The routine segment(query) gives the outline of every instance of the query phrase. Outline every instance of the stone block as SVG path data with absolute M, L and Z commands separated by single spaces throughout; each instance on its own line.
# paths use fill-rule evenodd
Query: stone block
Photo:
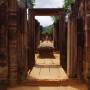
M 90 13 L 90 0 L 86 0 L 86 5 L 87 13 Z
M 0 90 L 7 90 L 7 81 L 5 80 L 0 80 Z

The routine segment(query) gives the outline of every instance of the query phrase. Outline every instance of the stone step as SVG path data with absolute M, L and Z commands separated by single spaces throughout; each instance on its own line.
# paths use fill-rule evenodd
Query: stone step
M 35 79 L 36 80 L 33 79 L 31 80 L 26 80 L 21 84 L 28 86 L 64 86 L 68 85 L 69 81 L 69 79 L 59 80 L 49 80 L 51 79 L 47 80 L 46 79 L 44 80 L 45 79 L 41 80 Z

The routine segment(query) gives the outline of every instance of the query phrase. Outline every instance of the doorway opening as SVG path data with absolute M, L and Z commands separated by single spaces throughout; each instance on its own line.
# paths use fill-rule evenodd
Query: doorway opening
M 55 81 L 59 81 L 59 82 L 63 80 L 63 81 L 68 80 L 68 77 L 63 68 L 62 68 L 64 64 L 67 63 L 67 62 L 64 61 L 64 52 L 63 51 L 65 42 L 64 44 L 63 42 L 65 38 L 64 20 L 63 17 L 64 19 L 63 11 L 62 9 L 31 9 L 30 12 L 30 18 L 29 16 L 30 22 L 29 21 L 30 25 L 30 32 L 33 33 L 29 35 L 31 35 L 31 41 L 29 37 L 29 39 L 31 44 L 30 44 L 33 50 L 29 52 L 31 52 L 31 56 L 29 60 L 30 64 L 29 65 L 33 63 L 33 69 L 31 70 L 29 70 L 27 79 L 31 81 L 34 80 L 42 80 L 40 81 L 44 80 L 49 81 L 47 80 L 52 81 L 52 80 Z M 40 16 L 38 17 L 44 16 L 48 16 L 53 18 L 54 19 L 52 24 L 47 26 L 42 26 L 39 21 L 35 19 L 35 16 Z M 30 60 L 32 56 L 32 61 L 30 61 Z M 48 21 L 47 22 L 48 24 Z
M 55 30 L 55 26 L 54 23 L 55 23 L 53 19 L 52 22 L 49 26 L 48 21 L 46 21 L 47 25 L 46 26 L 42 25 L 40 25 L 40 27 L 38 27 L 40 29 L 38 34 L 37 32 L 37 26 L 36 27 L 37 22 L 35 25 L 36 29 L 35 30 L 36 34 L 35 32 L 35 52 L 36 50 L 35 55 L 35 60 L 36 64 L 39 63 L 40 63 L 40 61 L 42 62 L 43 61 L 43 64 L 47 64 L 46 63 L 54 65 L 52 64 L 54 64 L 53 59 L 56 59 L 57 57 L 54 55 L 58 54 L 58 58 L 57 61 L 58 59 L 58 63 L 56 64 L 60 65 L 60 64 L 59 60 L 60 61 L 59 48 L 57 47 L 58 45 L 59 44 L 54 42 L 57 42 L 56 38 L 57 40 L 56 36 L 58 36 L 56 32 L 58 32 L 58 30 Z M 43 16 L 43 19 L 48 20 L 49 18 L 54 19 L 50 16 Z M 42 16 L 39 16 L 39 19 L 41 17 L 42 19 Z M 41 59 L 45 59 L 43 60 L 39 60 Z M 47 59 L 49 59 L 49 60 L 45 60 Z M 57 54 L 56 52 L 57 49 Z M 53 17 L 55 17 L 54 15 Z M 46 61 L 50 61 L 48 62 Z M 50 62 L 51 61 L 51 64 Z
M 38 53 L 40 55 L 37 57 L 44 58 L 55 58 L 53 54 L 57 49 L 58 55 L 59 53 L 59 46 L 58 39 L 57 41 L 59 34 L 58 36 L 59 29 L 60 28 L 56 29 L 55 22 L 59 21 L 58 20 L 54 22 L 53 17 L 55 18 L 55 16 L 50 17 L 52 16 L 36 16 L 35 23 L 35 53 Z M 41 25 L 39 21 L 38 22 L 38 18 L 39 20 L 41 17 L 42 21 L 41 23 L 43 23 L 44 22 L 44 25 Z M 51 19 L 52 23 L 51 21 L 51 24 L 49 24 L 50 20 L 47 19 Z M 47 20 L 46 21 L 47 25 L 45 25 L 45 23 L 46 22 L 42 20 Z M 36 58 L 35 59 L 36 61 Z

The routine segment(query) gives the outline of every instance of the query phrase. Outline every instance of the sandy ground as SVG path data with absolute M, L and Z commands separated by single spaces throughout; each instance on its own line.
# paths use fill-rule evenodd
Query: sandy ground
M 69 79 L 67 75 L 63 69 L 60 65 L 60 57 L 58 53 L 54 53 L 55 58 L 44 58 L 42 59 L 38 57 L 38 54 L 35 55 L 35 58 L 36 62 L 35 66 L 31 72 L 28 72 L 28 80 L 33 80 L 31 79 L 36 80 L 34 79 L 43 80 L 52 80 L 52 81 L 56 80 L 60 80 Z M 87 85 L 78 81 L 79 80 L 70 80 L 69 84 L 65 86 L 60 85 L 56 86 L 23 86 L 25 85 L 19 86 L 19 85 L 17 86 L 8 88 L 8 90 L 88 90 L 87 87 Z

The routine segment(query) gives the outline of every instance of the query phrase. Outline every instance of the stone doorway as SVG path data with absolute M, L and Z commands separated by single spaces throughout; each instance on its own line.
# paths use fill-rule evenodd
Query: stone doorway
M 58 31 L 58 37 L 56 41 L 60 42 L 58 43 L 59 47 L 59 54 L 60 56 L 59 61 L 60 61 L 59 65 L 63 65 L 62 66 L 64 69 L 65 71 L 67 67 L 64 66 L 67 66 L 66 55 L 66 48 L 65 48 L 67 44 L 65 41 L 66 39 L 65 33 L 66 35 L 65 30 L 65 21 L 64 20 L 65 16 L 64 18 L 65 13 L 63 9 L 62 8 L 60 9 L 51 8 L 53 9 L 48 8 L 40 9 L 35 8 L 37 9 L 29 9 L 29 29 L 28 34 L 29 32 L 28 36 L 29 50 L 28 64 L 28 68 L 31 69 L 35 66 L 35 38 L 36 40 L 35 35 L 35 16 L 55 16 L 53 15 L 59 16 L 58 25 L 59 30 Z M 57 29 L 57 26 L 56 27 Z M 57 37 L 57 34 L 56 35 Z
M 35 42 L 34 41 L 35 37 L 34 36 L 34 16 L 38 14 L 39 15 L 43 14 L 41 12 L 42 10 L 43 12 L 44 16 L 46 12 L 50 15 L 55 14 L 55 15 L 59 15 L 62 22 L 61 23 L 59 22 L 61 30 L 61 33 L 59 33 L 60 35 L 59 39 L 63 40 L 62 41 L 62 44 L 60 44 L 61 57 L 62 61 L 62 63 L 61 61 L 63 68 L 65 64 L 67 61 L 70 63 L 68 64 L 68 66 L 67 65 L 68 68 L 68 70 L 66 71 L 71 70 L 70 72 L 74 71 L 73 68 L 73 64 L 71 63 L 73 63 L 74 60 L 72 59 L 75 59 L 78 57 L 74 58 L 77 52 L 75 49 L 77 48 L 75 46 L 73 50 L 73 45 L 75 44 L 76 46 L 76 35 L 77 35 L 75 31 L 75 27 L 73 22 L 75 22 L 75 16 L 69 18 L 73 21 L 69 24 L 71 24 L 70 30 L 69 32 L 68 30 L 68 36 L 71 36 L 67 39 L 70 40 L 69 46 L 67 51 L 70 50 L 68 57 L 69 57 L 66 62 L 64 62 L 64 61 L 66 57 L 65 56 L 65 52 L 63 51 L 66 51 L 65 48 L 61 48 L 64 47 L 65 47 L 66 43 L 65 44 L 65 39 L 63 38 L 64 32 L 64 13 L 62 9 L 52 9 L 54 10 L 48 9 L 48 13 L 47 11 L 41 9 L 41 10 L 39 13 L 38 8 L 36 13 L 36 11 L 32 9 L 33 10 L 29 10 L 29 19 L 30 19 L 28 23 L 29 27 L 28 34 L 28 47 L 26 44 L 23 39 L 25 39 L 24 36 L 24 34 L 27 32 L 21 31 L 20 30 L 25 30 L 23 29 L 25 28 L 21 29 L 21 27 L 25 24 L 21 24 L 21 26 L 20 24 L 21 23 L 17 24 L 19 20 L 17 20 L 18 16 L 17 12 L 18 10 L 17 5 L 17 1 L 15 0 L 8 0 L 6 4 L 7 8 L 6 11 L 7 9 L 6 13 L 7 11 L 7 16 L 4 16 L 9 20 L 6 20 L 7 22 L 6 28 L 8 32 L 8 34 L 6 34 L 5 39 L 8 39 L 6 43 L 5 50 L 4 48 L 5 52 L 2 52 L 8 57 L 4 59 L 7 61 L 5 62 L 6 68 L 8 65 L 8 71 L 7 69 L 8 73 L 7 71 L 8 74 L 5 73 L 6 76 L 7 75 L 10 77 L 6 77 L 11 84 L 13 83 L 15 84 L 18 80 L 19 82 L 19 72 L 21 76 L 22 73 L 19 70 L 20 63 L 22 62 L 21 56 L 22 57 L 24 54 L 25 56 L 24 49 L 25 49 L 29 48 L 28 49 L 28 60 L 30 60 L 30 64 L 29 62 L 30 67 L 26 65 L 26 67 L 24 63 L 23 64 L 25 68 L 24 68 L 25 70 L 24 71 L 21 67 L 20 70 L 21 68 L 23 73 L 24 72 L 26 76 L 27 72 L 26 69 L 28 68 L 32 68 L 35 64 L 35 60 L 34 51 L 35 53 L 34 46 Z M 87 56 L 89 59 L 89 56 L 87 52 L 90 52 L 86 50 L 90 48 L 88 47 L 86 47 L 85 57 L 85 61 Z M 89 29 L 87 26 L 87 30 L 86 34 L 88 34 L 88 41 L 86 41 L 89 46 Z M 89 20 L 89 16 L 87 16 L 85 17 L 89 24 L 88 18 Z M 26 18 L 23 16 L 22 18 L 18 17 L 21 19 Z M 22 52 L 22 56 L 20 55 L 18 54 Z M 75 64 L 74 66 L 75 66 L 77 61 L 75 60 Z M 20 62 L 19 64 L 18 62 L 20 58 Z M 20 13 L 21 16 L 24 15 Z M 20 29 L 18 27 L 19 24 L 19 27 L 20 25 Z M 74 29 L 73 32 L 71 29 Z M 71 59 L 71 61 L 69 61 L 68 60 Z M 69 68 L 70 64 L 72 64 Z M 21 52 L 20 49 L 20 47 L 21 48 Z M 5 35 L 4 32 L 3 34 Z M 4 77 L 4 74 L 2 74 L 3 75 Z M 21 33 L 21 37 L 20 35 Z M 74 34 L 74 38 L 73 36 Z M 75 54 L 74 52 L 75 50 Z M 25 58 L 24 60 L 26 60 Z M 88 69 L 87 67 L 86 69 Z M 24 20 L 23 21 L 24 23 Z M 22 46 L 22 49 L 21 47 Z M 2 54 L 1 55 L 2 57 Z
M 33 66 L 35 63 L 35 55 L 34 57 L 35 51 L 35 30 L 34 25 L 35 27 L 35 21 L 34 17 L 38 15 L 39 16 L 47 15 L 45 16 L 49 15 L 53 16 L 51 15 L 58 15 L 60 19 L 59 24 L 59 32 L 57 33 L 59 33 L 58 37 L 59 35 L 58 40 L 59 41 L 61 41 L 61 43 L 59 43 L 59 48 L 60 46 L 59 50 L 61 54 L 62 52 L 61 56 L 62 54 L 62 58 L 64 58 L 63 54 L 64 54 L 63 50 L 64 52 L 64 41 L 65 37 L 64 34 L 65 36 L 64 31 L 65 33 L 64 24 L 65 26 L 64 21 L 64 14 L 65 14 L 63 9 L 54 9 L 56 8 L 52 9 L 46 8 L 48 9 L 29 9 L 29 31 L 28 32 L 29 34 L 28 39 L 29 37 L 28 42 L 30 46 L 28 46 L 32 48 L 31 49 L 29 48 L 30 55 L 29 53 L 30 56 L 28 60 L 31 61 L 29 63 L 30 65 L 28 66 Z

